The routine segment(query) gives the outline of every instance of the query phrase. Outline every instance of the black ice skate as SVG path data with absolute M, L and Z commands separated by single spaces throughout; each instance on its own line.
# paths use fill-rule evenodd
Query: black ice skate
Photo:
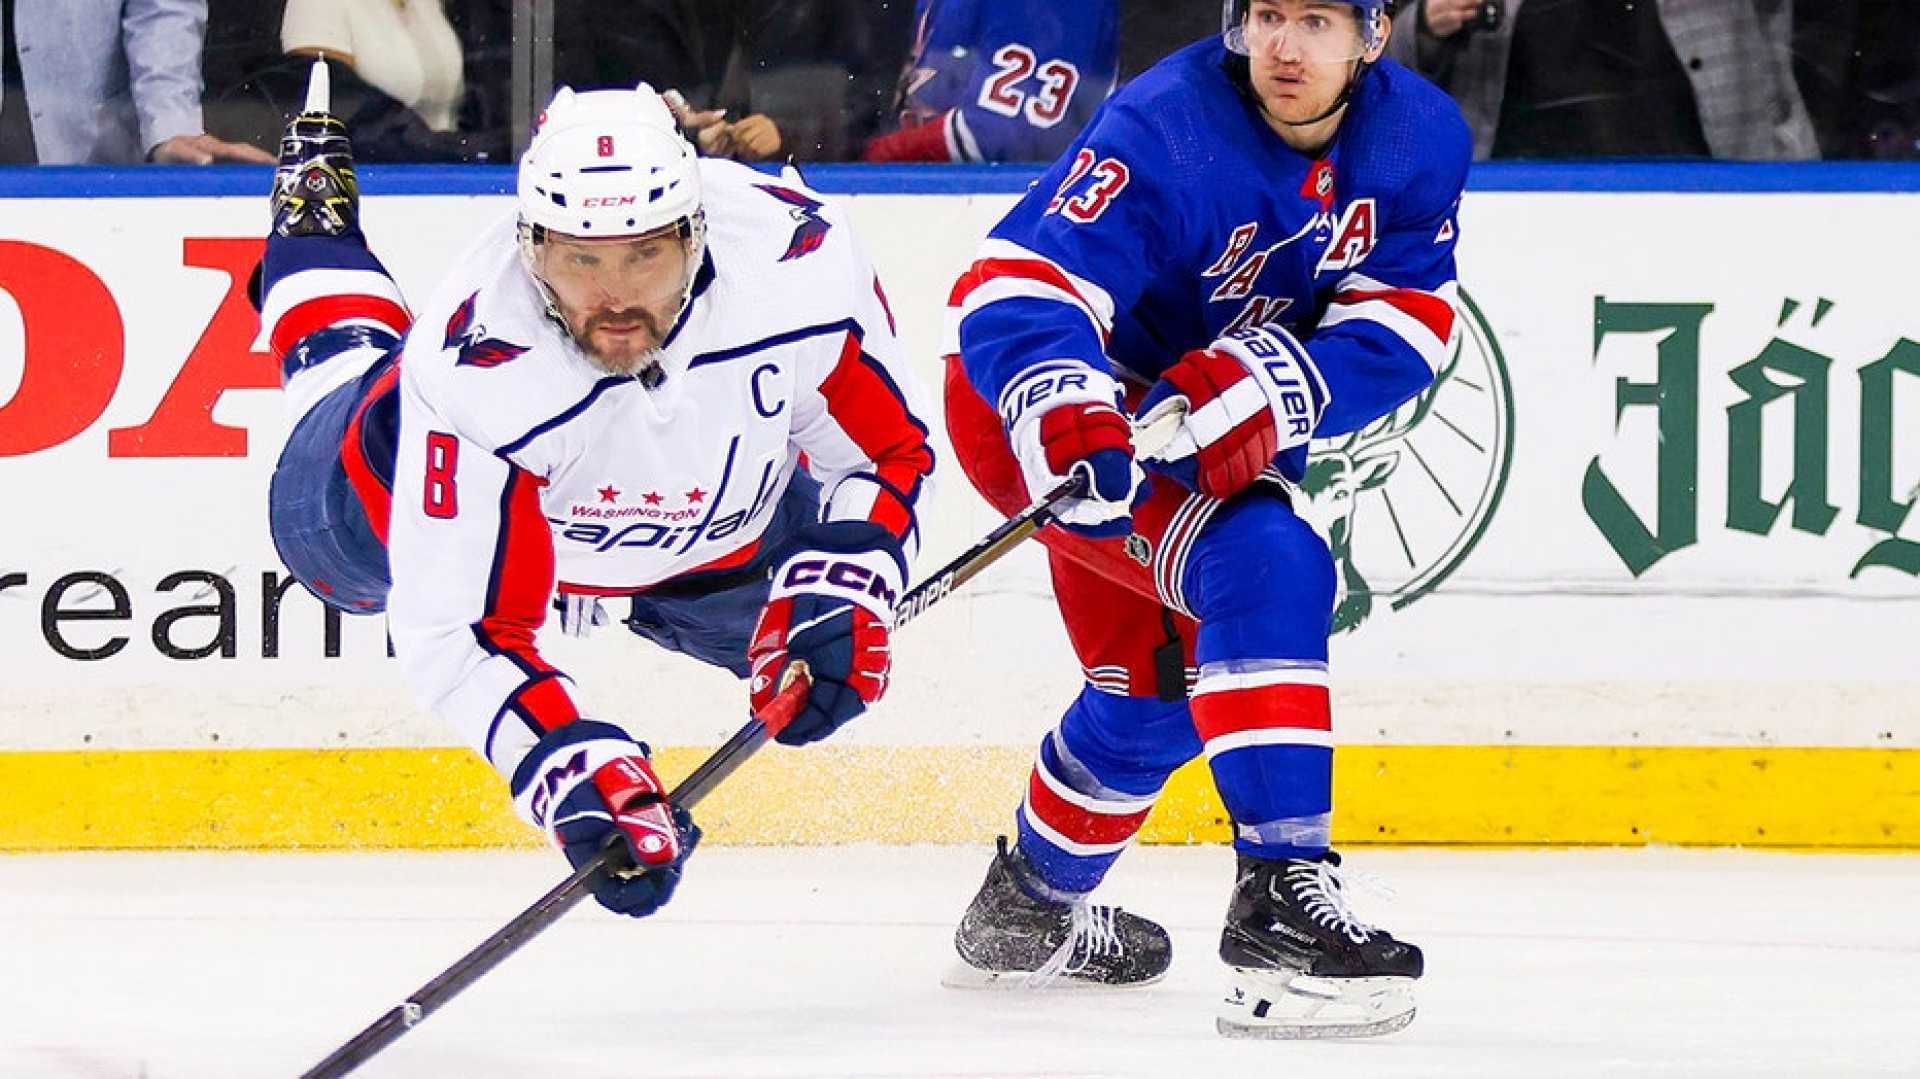
M 1215 1024 L 1220 1034 L 1235 1037 L 1290 1038 L 1353 1038 L 1391 1033 L 1407 1026 L 1416 1014 L 1411 985 L 1424 972 L 1421 949 L 1361 922 L 1348 907 L 1338 873 L 1339 856 L 1330 852 L 1319 859 L 1262 860 L 1240 855 L 1236 885 L 1220 943 L 1220 957 L 1232 968 L 1229 989 Z
M 1032 875 L 1019 851 L 1009 851 L 1005 836 L 997 839 L 997 852 L 985 880 L 956 929 L 955 944 L 962 961 L 942 981 L 955 988 L 1075 986 L 1126 987 L 1149 984 L 1163 977 L 1170 963 L 1171 947 L 1166 930 L 1146 919 L 1113 907 L 1035 898 L 1020 883 Z
M 341 235 L 357 226 L 359 197 L 351 145 L 344 122 L 330 112 L 330 87 L 325 60 L 317 60 L 312 68 L 304 110 L 288 126 L 281 141 L 271 200 L 273 228 L 280 236 Z

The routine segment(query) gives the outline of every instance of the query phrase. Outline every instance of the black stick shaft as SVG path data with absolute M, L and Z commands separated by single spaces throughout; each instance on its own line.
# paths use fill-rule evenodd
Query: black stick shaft
M 618 848 L 617 844 L 586 864 L 453 965 L 302 1075 L 302 1079 L 340 1079 L 377 1054 L 556 922 L 589 894 L 593 875 L 605 871 Z M 1023 513 L 1008 520 L 901 598 L 895 614 L 895 629 L 932 607 L 1045 525 L 1060 503 L 1080 495 L 1086 482 L 1078 476 L 1063 483 Z M 769 740 L 768 722 L 757 715 L 683 780 L 667 797 L 672 804 L 691 809 Z M 768 719 L 782 711 L 797 712 L 805 697 L 805 682 L 784 689 L 766 709 Z

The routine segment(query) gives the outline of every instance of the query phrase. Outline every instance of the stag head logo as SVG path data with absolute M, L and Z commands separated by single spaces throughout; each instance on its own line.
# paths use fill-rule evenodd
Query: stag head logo
M 1357 432 L 1314 444 L 1301 486 L 1308 503 L 1300 509 L 1327 540 L 1339 574 L 1340 594 L 1332 620 L 1335 633 L 1355 629 L 1376 613 L 1380 604 L 1397 611 L 1432 591 L 1464 562 L 1493 516 L 1505 487 L 1513 440 L 1512 391 L 1503 354 L 1483 314 L 1463 290 L 1460 296 L 1458 330 L 1434 383 L 1416 398 Z

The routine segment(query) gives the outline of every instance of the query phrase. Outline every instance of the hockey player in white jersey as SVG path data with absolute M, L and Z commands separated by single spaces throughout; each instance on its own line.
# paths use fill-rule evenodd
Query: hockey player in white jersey
M 636 871 L 601 883 L 596 895 L 610 910 L 647 915 L 669 898 L 699 834 L 685 810 L 667 805 L 644 744 L 619 716 L 582 714 L 569 678 L 543 658 L 535 636 L 553 605 L 570 633 L 606 624 L 615 597 L 632 604 L 623 622 L 636 633 L 749 679 L 752 706 L 768 703 L 790 665 L 804 663 L 812 681 L 805 708 L 774 735 L 788 745 L 822 739 L 878 699 L 888 684 L 890 616 L 918 542 L 915 513 L 933 462 L 879 282 L 841 215 L 797 181 L 694 155 L 657 94 L 644 84 L 631 91 L 558 92 L 520 164 L 517 207 L 489 226 L 414 316 L 358 229 L 358 195 L 345 130 L 314 103 L 289 129 L 274 190 L 275 225 L 260 272 L 262 312 L 297 420 L 272 483 L 271 524 L 283 561 L 320 598 L 346 611 L 386 611 L 397 655 L 414 692 L 508 780 L 518 812 L 554 836 L 575 865 L 624 840 Z

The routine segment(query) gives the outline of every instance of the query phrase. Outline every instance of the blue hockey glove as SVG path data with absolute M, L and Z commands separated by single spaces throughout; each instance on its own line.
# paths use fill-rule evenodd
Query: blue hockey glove
M 668 804 L 664 789 L 650 766 L 647 748 L 614 725 L 582 719 L 558 727 L 544 735 L 517 768 L 511 786 L 516 808 L 538 827 L 550 831 L 572 865 L 579 869 L 612 843 L 625 847 L 611 864 L 611 872 L 593 877 L 595 898 L 612 912 L 638 917 L 650 915 L 670 901 L 686 862 L 702 835 L 686 809 Z

